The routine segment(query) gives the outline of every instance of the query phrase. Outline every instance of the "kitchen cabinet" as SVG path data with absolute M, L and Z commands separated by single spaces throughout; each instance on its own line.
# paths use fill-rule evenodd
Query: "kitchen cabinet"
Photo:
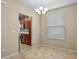
M 31 39 L 29 35 L 25 34 L 21 34 L 21 43 L 24 44 L 31 45 Z

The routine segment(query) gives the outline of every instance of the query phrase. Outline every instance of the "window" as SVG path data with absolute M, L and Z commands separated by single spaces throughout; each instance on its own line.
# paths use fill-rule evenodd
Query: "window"
M 53 39 L 64 40 L 65 35 L 64 34 L 64 22 L 65 24 L 64 19 L 65 21 L 64 13 L 57 13 L 53 14 L 48 14 L 47 17 L 47 38 L 49 39 Z

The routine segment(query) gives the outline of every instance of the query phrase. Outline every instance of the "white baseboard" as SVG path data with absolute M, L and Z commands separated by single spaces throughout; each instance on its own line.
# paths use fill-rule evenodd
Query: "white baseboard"
M 55 48 L 60 49 L 71 52 L 77 53 L 77 51 L 68 49 L 58 47 L 47 45 L 40 45 L 44 47 Z
M 30 47 L 34 48 L 39 47 L 39 44 L 34 44 Z
M 6 59 L 16 55 L 20 53 L 18 52 L 14 53 L 13 53 L 4 57 L 0 58 L 2 59 Z

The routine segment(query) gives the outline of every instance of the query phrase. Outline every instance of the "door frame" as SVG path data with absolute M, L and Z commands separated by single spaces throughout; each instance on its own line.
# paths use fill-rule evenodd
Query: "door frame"
M 33 31 L 32 33 L 33 27 L 32 28 L 33 20 L 33 16 L 31 15 L 27 15 L 29 14 L 19 11 L 17 13 L 17 20 L 19 21 L 19 12 L 20 13 L 25 15 L 31 17 L 31 45 L 30 45 L 32 48 L 33 44 L 33 36 L 32 38 Z M 20 52 L 21 40 L 19 38 L 19 33 L 20 31 L 18 27 L 18 52 Z M 19 22 L 18 22 L 17 21 L 18 25 L 19 25 Z

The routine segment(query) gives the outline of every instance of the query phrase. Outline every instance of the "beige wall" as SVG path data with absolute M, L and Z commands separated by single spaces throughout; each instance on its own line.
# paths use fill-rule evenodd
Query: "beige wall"
M 46 21 L 45 17 L 47 16 L 43 15 L 41 17 L 42 17 L 40 21 L 40 18 L 37 14 L 35 14 L 33 10 L 31 8 L 27 7 L 26 6 L 22 4 L 17 2 L 17 0 L 5 0 L 6 3 L 7 1 L 7 5 L 2 4 L 1 9 L 1 18 L 2 16 L 1 23 L 1 38 L 2 36 L 1 41 L 1 51 L 2 57 L 9 55 L 13 53 L 16 53 L 18 50 L 18 30 L 19 32 L 18 27 L 18 14 L 19 12 L 32 17 L 32 46 L 34 47 L 39 45 L 39 41 L 41 45 L 47 45 L 59 47 L 65 48 L 69 49 L 76 50 L 76 38 L 77 40 L 76 35 L 76 5 L 72 5 L 65 7 L 52 10 L 51 10 L 47 13 L 50 14 L 56 12 L 65 11 L 66 18 L 65 20 L 66 22 L 65 27 L 66 37 L 64 41 L 54 40 L 50 40 L 46 39 Z M 41 26 L 41 43 L 40 40 L 40 24 Z
M 56 47 L 68 49 L 75 50 L 76 52 L 77 47 L 76 42 L 77 44 L 77 32 L 76 34 L 77 28 L 76 29 L 77 24 L 76 26 L 77 22 L 76 24 L 77 21 L 76 16 L 77 18 L 76 12 L 77 14 L 77 10 L 75 9 L 77 9 L 76 4 L 72 4 L 72 5 L 67 6 L 60 8 L 59 8 L 52 10 L 48 11 L 47 15 L 48 13 L 48 15 L 51 14 L 59 12 L 65 12 L 65 40 L 52 40 L 54 39 L 50 40 L 52 39 L 47 39 L 46 36 L 46 31 L 47 33 L 46 28 L 46 15 L 42 15 L 41 18 L 42 18 L 41 21 L 41 45 L 48 46 Z
M 2 16 L 1 23 L 1 38 L 2 36 L 1 41 L 1 51 L 2 57 L 15 53 L 18 51 L 18 30 L 19 32 L 18 27 L 18 14 L 19 12 L 32 17 L 32 46 L 38 45 L 40 36 L 40 31 L 39 33 L 40 27 L 39 20 L 39 16 L 35 14 L 33 10 L 32 9 L 25 6 L 26 5 L 22 5 L 22 4 L 17 2 L 17 0 L 4 0 L 7 4 L 6 5 L 2 4 L 1 5 L 1 18 Z

